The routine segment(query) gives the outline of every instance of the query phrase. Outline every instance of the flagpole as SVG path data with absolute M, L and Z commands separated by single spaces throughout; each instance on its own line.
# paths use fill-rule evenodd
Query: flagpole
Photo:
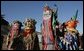
M 54 30 L 55 42 L 55 50 L 59 50 L 58 44 L 57 41 L 56 29 L 56 25 L 55 24 Z M 57 17 L 57 14 L 58 8 L 56 4 L 54 5 L 56 10 L 55 11 Z M 56 20 L 58 18 L 55 18 L 55 22 Z M 54 15 L 53 14 L 53 16 L 54 16 Z

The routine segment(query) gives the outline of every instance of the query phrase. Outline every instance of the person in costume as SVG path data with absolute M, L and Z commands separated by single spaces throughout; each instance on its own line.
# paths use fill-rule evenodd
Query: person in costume
M 55 39 L 56 33 L 55 35 L 56 32 L 56 28 L 55 30 L 56 24 L 56 14 L 55 16 L 56 12 L 55 10 L 50 8 L 50 7 L 46 5 L 43 10 L 43 17 L 42 30 L 42 49 L 45 50 L 55 50 L 59 49 L 57 44 L 56 37 Z
M 35 20 L 30 18 L 31 19 L 26 19 L 24 23 L 25 27 L 24 25 L 23 37 L 25 37 L 23 39 L 25 47 L 25 50 L 40 50 L 39 45 L 38 37 L 36 31 L 35 32 L 36 26 L 35 28 L 36 22 Z
M 10 26 L 8 20 L 7 22 L 4 18 L 5 15 L 1 15 L 1 38 L 0 36 L 1 40 L 0 38 L 1 44 L 1 50 L 7 50 L 7 44 L 6 41 L 7 43 L 6 39 L 7 41 L 7 37 L 9 30 Z
M 66 25 L 66 29 L 67 29 L 67 36 L 69 32 L 69 35 L 71 35 L 71 38 L 72 38 L 70 44 L 71 46 L 69 46 L 70 50 L 75 50 L 78 49 L 78 44 L 77 44 L 77 41 L 78 39 L 77 39 L 78 37 L 76 35 L 77 34 L 76 26 L 77 26 L 78 20 L 76 20 L 77 19 L 78 10 L 76 11 L 76 15 L 74 17 L 71 18 L 71 20 L 68 21 L 68 22 L 67 21 L 65 25 Z M 69 38 L 68 39 L 69 39 Z M 70 40 L 69 40 L 70 41 Z
M 23 44 L 22 37 L 20 31 L 21 33 L 21 29 L 22 23 L 20 21 L 16 20 L 14 21 L 13 22 L 13 23 L 11 27 L 10 31 L 8 35 L 7 41 L 9 42 L 7 42 L 8 46 L 7 44 L 8 50 L 22 50 L 23 48 Z

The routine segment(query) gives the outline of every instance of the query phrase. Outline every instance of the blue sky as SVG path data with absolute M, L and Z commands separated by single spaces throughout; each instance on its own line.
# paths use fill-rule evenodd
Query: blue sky
M 57 18 L 59 22 L 63 23 L 64 22 L 68 21 L 73 15 L 75 15 L 76 10 L 78 9 L 78 16 L 77 20 L 79 20 L 79 22 L 77 28 L 79 31 L 79 32 L 83 33 L 83 1 L 1 1 L 1 14 L 5 14 L 5 18 L 3 19 L 5 19 L 10 23 L 11 23 L 15 20 L 18 20 L 22 22 L 23 23 L 24 22 L 26 18 L 32 18 L 36 20 L 37 22 L 36 27 L 36 31 L 40 31 L 41 27 L 40 26 L 42 22 L 43 11 L 43 7 L 45 4 L 46 3 L 52 8 L 54 8 L 54 4 L 56 4 L 58 7 L 58 18 Z

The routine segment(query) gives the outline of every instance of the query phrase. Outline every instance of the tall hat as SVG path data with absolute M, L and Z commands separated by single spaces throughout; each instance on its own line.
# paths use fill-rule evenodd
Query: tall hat
M 44 7 L 44 11 L 50 10 L 50 8 L 47 4 L 47 2 Z

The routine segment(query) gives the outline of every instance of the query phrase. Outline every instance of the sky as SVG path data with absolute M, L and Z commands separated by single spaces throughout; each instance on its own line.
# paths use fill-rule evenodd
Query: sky
M 7 20 L 10 24 L 15 20 L 18 20 L 22 22 L 23 23 L 24 22 L 26 18 L 32 18 L 36 20 L 37 22 L 36 27 L 36 31 L 40 32 L 41 30 L 41 26 L 43 14 L 43 8 L 47 2 L 47 5 L 51 8 L 55 8 L 54 5 L 55 3 L 57 5 L 58 9 L 58 18 L 57 18 L 60 23 L 66 22 L 66 21 L 70 20 L 70 18 L 74 15 L 75 15 L 77 8 L 78 10 L 78 15 L 77 19 L 79 22 L 77 25 L 77 30 L 81 33 L 83 34 L 83 1 L 1 1 L 1 14 L 2 14 L 6 15 L 4 16 L 5 18 L 3 19 Z

